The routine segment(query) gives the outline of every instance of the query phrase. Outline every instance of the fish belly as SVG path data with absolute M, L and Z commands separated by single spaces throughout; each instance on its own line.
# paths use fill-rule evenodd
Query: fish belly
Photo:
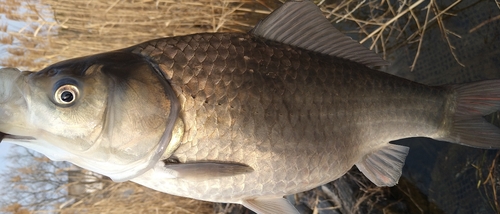
M 200 34 L 196 35 L 155 40 L 135 47 L 134 51 L 149 56 L 165 73 L 177 94 L 181 105 L 181 117 L 186 126 L 182 143 L 173 156 L 181 162 L 217 161 L 243 163 L 255 169 L 251 173 L 234 176 L 203 179 L 157 179 L 145 174 L 134 181 L 160 191 L 203 200 L 226 202 L 237 202 L 242 199 L 265 196 L 280 196 L 308 190 L 336 179 L 344 174 L 366 155 L 379 149 L 393 140 L 411 137 L 434 137 L 448 115 L 447 103 L 448 91 L 443 88 L 426 86 L 371 69 L 358 63 L 252 37 L 245 34 Z

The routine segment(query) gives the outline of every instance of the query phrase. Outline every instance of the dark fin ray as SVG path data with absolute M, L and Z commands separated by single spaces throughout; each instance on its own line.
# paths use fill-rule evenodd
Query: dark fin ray
M 409 148 L 405 146 L 390 144 L 377 151 L 367 155 L 360 162 L 356 164 L 357 168 L 371 181 L 378 186 L 393 186 L 397 184 L 402 173 L 402 167 L 404 166 L 404 162 L 408 153 Z
M 494 112 L 500 109 L 500 80 L 488 80 L 451 86 L 451 90 L 455 90 L 456 96 L 456 107 L 451 126 L 445 137 L 438 139 L 478 148 L 491 149 L 500 149 L 500 129 L 485 120 L 483 116 Z
M 241 204 L 253 211 L 257 213 L 266 214 L 273 214 L 282 213 L 297 214 L 299 213 L 295 207 L 289 202 L 286 199 L 282 198 L 271 198 L 261 199 L 258 198 L 254 199 L 242 200 Z
M 332 25 L 323 15 L 319 8 L 313 3 L 309 1 L 289 1 L 272 13 L 254 28 L 251 32 L 254 35 L 267 39 L 303 48 L 308 50 L 343 58 L 370 66 L 379 66 L 389 64 L 377 54 L 361 45 L 356 41 L 345 35 L 332 26 Z
M 249 166 L 243 164 L 235 163 L 213 162 L 196 162 L 192 163 L 165 164 L 166 169 L 175 171 L 178 178 L 190 179 L 201 180 L 205 180 L 223 177 L 232 176 L 253 172 L 253 168 Z

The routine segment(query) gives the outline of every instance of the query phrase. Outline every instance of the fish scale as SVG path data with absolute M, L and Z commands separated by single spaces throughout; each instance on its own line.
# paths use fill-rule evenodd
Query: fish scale
M 162 192 L 215 202 L 240 203 L 258 213 L 294 213 L 298 211 L 282 196 L 311 189 L 341 177 L 354 165 L 377 186 L 392 186 L 398 183 L 409 147 L 388 143 L 394 140 L 412 137 L 427 137 L 479 148 L 500 149 L 500 129 L 485 121 L 483 116 L 500 109 L 500 79 L 450 86 L 427 86 L 372 69 L 387 64 L 380 57 L 335 29 L 311 1 L 289 1 L 272 13 L 249 33 L 208 33 L 158 39 L 123 49 L 62 61 L 36 72 L 0 69 L 0 135 L 2 139 L 43 153 L 53 160 L 64 160 L 109 177 L 115 181 L 132 181 Z
M 442 88 L 425 86 L 370 69 L 354 62 L 252 37 L 247 34 L 199 34 L 197 35 L 159 39 L 133 47 L 129 51 L 150 56 L 153 62 L 160 64 L 167 76 L 181 102 L 181 117 L 187 127 L 181 144 L 173 155 L 182 162 L 216 161 L 246 163 L 253 168 L 253 172 L 232 177 L 216 178 L 205 181 L 144 181 L 141 176 L 133 181 L 178 195 L 213 201 L 237 201 L 258 191 L 260 195 L 284 195 L 306 190 L 340 177 L 365 155 L 396 139 L 418 136 L 433 136 L 442 122 L 447 91 Z M 212 49 L 212 56 L 200 57 L 190 54 L 182 54 L 181 50 L 197 53 L 197 48 Z M 213 66 L 208 67 L 200 66 L 206 62 L 200 59 L 210 60 Z M 154 56 L 147 52 L 156 47 Z M 208 48 L 196 43 L 211 44 Z M 232 53 L 228 55 L 219 56 L 219 53 Z M 210 187 L 217 187 L 218 191 L 212 191 Z M 188 72 L 193 68 L 199 68 L 194 72 Z M 194 192 L 191 186 L 199 186 Z M 235 78 L 239 84 L 232 83 Z M 205 88 L 199 82 L 205 82 Z

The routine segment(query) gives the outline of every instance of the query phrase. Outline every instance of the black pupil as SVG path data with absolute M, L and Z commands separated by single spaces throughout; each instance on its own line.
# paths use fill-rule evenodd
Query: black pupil
M 68 91 L 63 91 L 65 92 L 62 92 L 61 96 L 61 100 L 65 102 L 72 102 L 74 98 L 74 97 L 73 93 L 72 93 Z

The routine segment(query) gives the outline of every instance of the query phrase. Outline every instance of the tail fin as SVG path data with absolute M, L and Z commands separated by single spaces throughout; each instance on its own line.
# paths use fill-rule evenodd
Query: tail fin
M 492 124 L 486 121 L 483 116 L 490 114 L 500 109 L 500 80 L 486 80 L 488 81 L 483 81 L 465 84 L 455 85 L 450 87 L 456 92 L 456 103 L 455 114 L 453 115 L 451 127 L 447 136 L 442 139 L 448 141 L 472 147 L 490 149 L 500 149 L 500 129 Z

